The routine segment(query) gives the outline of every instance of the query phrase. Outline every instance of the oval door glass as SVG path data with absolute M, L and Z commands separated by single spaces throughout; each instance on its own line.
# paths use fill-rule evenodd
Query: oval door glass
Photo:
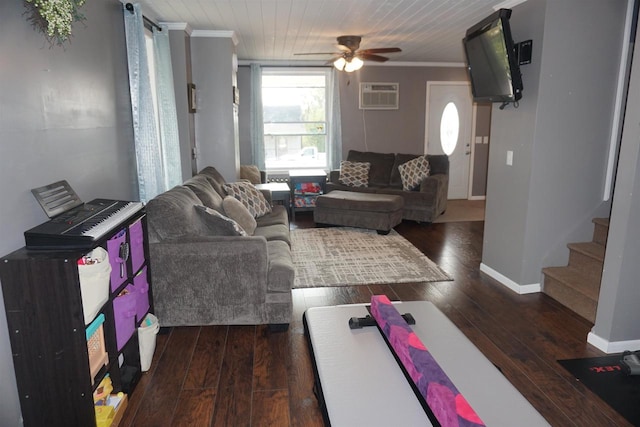
M 441 144 L 444 154 L 451 155 L 455 149 L 458 141 L 460 122 L 457 108 L 453 102 L 449 102 L 445 107 L 443 111 L 440 126 L 440 136 Z

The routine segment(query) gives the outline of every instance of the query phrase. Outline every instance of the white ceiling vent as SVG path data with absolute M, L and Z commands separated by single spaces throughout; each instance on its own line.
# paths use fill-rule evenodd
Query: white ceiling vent
M 360 87 L 359 108 L 365 110 L 370 109 L 374 110 L 399 109 L 399 83 L 369 83 L 360 83 Z

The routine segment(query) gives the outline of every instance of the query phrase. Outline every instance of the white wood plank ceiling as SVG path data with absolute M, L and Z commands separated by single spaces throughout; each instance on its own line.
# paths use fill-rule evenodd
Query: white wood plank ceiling
M 280 61 L 317 60 L 328 60 L 330 55 L 307 56 L 301 57 L 293 54 L 304 52 L 336 52 L 336 37 L 340 35 L 362 35 L 361 49 L 385 47 L 400 47 L 402 52 L 388 54 L 390 62 L 426 62 L 463 63 L 464 59 L 461 41 L 468 27 L 494 12 L 494 7 L 506 4 L 505 0 L 140 0 L 145 15 L 158 22 L 187 23 L 192 30 L 233 30 L 238 38 L 237 52 L 239 60 Z

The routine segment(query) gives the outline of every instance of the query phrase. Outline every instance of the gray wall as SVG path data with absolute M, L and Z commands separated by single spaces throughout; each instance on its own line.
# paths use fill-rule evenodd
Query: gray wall
M 475 132 L 476 138 L 482 138 L 482 143 L 477 144 L 473 141 L 474 146 L 473 175 L 472 196 L 486 196 L 486 189 L 489 149 L 490 142 L 483 143 L 490 140 L 491 108 L 491 104 L 477 104 L 476 119 L 476 125 Z
M 240 164 L 253 164 L 252 155 L 250 125 L 250 115 L 251 95 L 250 91 L 251 85 L 251 75 L 249 66 L 239 66 L 237 75 L 238 87 L 240 91 L 239 116 L 239 134 L 240 156 Z
M 174 79 L 174 86 L 179 133 L 182 174 L 183 181 L 188 179 L 197 172 L 195 163 L 192 158 L 192 148 L 195 147 L 195 126 L 194 113 L 189 113 L 188 106 L 188 102 L 187 83 L 192 82 L 190 38 L 185 30 L 171 30 L 169 33 L 173 75 Z
M 511 106 L 501 111 L 494 105 L 492 113 L 492 128 L 483 252 L 483 264 L 505 276 L 519 286 L 541 283 L 541 268 L 553 265 L 565 265 L 568 259 L 567 242 L 589 240 L 593 229 L 591 219 L 596 216 L 608 216 L 608 207 L 601 199 L 620 54 L 626 1 L 542 0 L 518 5 L 513 10 L 511 24 L 514 41 L 533 40 L 533 63 L 522 67 L 524 86 L 523 97 L 517 110 Z M 506 165 L 506 150 L 513 150 L 513 166 Z M 597 38 L 593 31 L 598 27 Z
M 592 333 L 599 338 L 609 342 L 635 341 L 635 345 L 623 344 L 622 348 L 613 349 L 613 352 L 640 348 L 640 286 L 638 278 L 640 274 L 640 224 L 638 220 L 640 208 L 640 133 L 637 119 L 640 115 L 640 68 L 638 60 L 640 56 L 640 41 L 636 38 L 634 66 L 632 70 L 625 121 L 620 149 L 620 155 L 613 198 L 604 267 L 596 320 Z
M 342 130 L 343 159 L 350 149 L 381 152 L 424 153 L 424 142 L 426 99 L 426 86 L 428 81 L 469 81 L 465 68 L 409 67 L 366 66 L 354 73 L 340 73 L 340 86 Z M 359 102 L 359 82 L 399 82 L 399 98 L 400 104 L 398 110 L 360 110 L 358 106 Z
M 48 220 L 29 190 L 65 178 L 84 201 L 99 197 L 121 199 L 136 199 L 137 195 L 127 68 L 121 3 L 116 0 L 91 0 L 81 8 L 86 17 L 85 25 L 75 25 L 73 41 L 64 48 L 57 46 L 50 48 L 41 34 L 35 32 L 23 14 L 25 9 L 21 1 L 0 1 L 0 56 L 3 60 L 0 82 L 0 178 L 0 253 L 4 255 L 24 245 L 23 231 Z M 16 426 L 20 424 L 20 412 L 4 308 L 0 302 L 0 426 Z
M 232 39 L 227 37 L 220 37 L 196 36 L 195 31 L 191 38 L 192 75 L 197 88 L 197 111 L 195 115 L 196 139 L 198 154 L 196 161 L 199 170 L 207 166 L 215 166 L 227 181 L 236 181 L 239 175 L 239 152 L 237 122 L 237 116 L 234 112 L 232 93 L 232 88 L 236 82 L 235 73 L 232 60 L 235 48 Z

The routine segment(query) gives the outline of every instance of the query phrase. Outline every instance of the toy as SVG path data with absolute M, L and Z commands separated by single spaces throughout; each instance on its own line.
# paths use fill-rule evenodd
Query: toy
M 640 375 L 640 351 L 632 352 L 626 350 L 623 354 L 623 357 L 620 363 L 623 371 L 628 375 Z

